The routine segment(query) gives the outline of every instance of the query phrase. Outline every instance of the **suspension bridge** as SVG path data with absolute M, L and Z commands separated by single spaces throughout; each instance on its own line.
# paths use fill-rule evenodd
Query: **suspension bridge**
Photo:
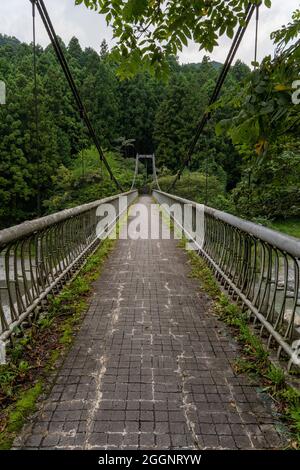
M 42 449 L 278 449 L 285 444 L 285 439 L 277 430 L 277 419 L 268 400 L 244 374 L 236 375 L 234 363 L 241 350 L 230 331 L 214 314 L 212 301 L 196 279 L 191 278 L 187 253 L 179 246 L 176 237 L 165 237 L 164 232 L 168 227 L 161 213 L 162 207 L 199 256 L 206 261 L 223 290 L 247 315 L 250 324 L 271 354 L 275 355 L 287 372 L 299 366 L 300 313 L 299 282 L 300 241 L 248 221 L 160 190 L 158 182 L 154 155 L 138 155 L 131 191 L 124 192 L 108 165 L 74 82 L 43 1 L 32 1 L 33 9 L 37 7 L 69 83 L 82 116 L 104 163 L 119 191 L 118 195 L 66 210 L 0 231 L 0 347 L 2 363 L 9 360 L 5 353 L 8 342 L 14 342 L 16 329 L 26 328 L 33 317 L 43 311 L 46 316 L 48 296 L 58 294 L 67 282 L 75 277 L 106 236 L 127 213 L 130 223 L 136 202 L 145 206 L 143 223 L 157 224 L 155 228 L 156 237 L 140 238 L 127 236 L 127 225 L 123 227 L 114 249 L 94 284 L 89 306 L 74 342 L 61 367 L 53 379 L 52 391 L 41 402 L 37 411 L 14 444 L 15 448 Z M 140 195 L 135 185 L 141 158 L 152 160 L 154 188 L 151 195 Z M 215 101 L 254 9 L 249 7 L 245 25 L 239 29 L 228 59 L 222 71 L 211 102 Z M 99 209 L 112 205 L 116 214 L 110 219 L 99 235 Z M 205 114 L 197 129 L 197 137 L 210 115 Z M 195 137 L 184 163 L 189 163 L 196 141 Z M 179 220 L 172 208 L 176 203 L 184 217 Z M 196 221 L 199 212 L 204 220 L 199 234 Z

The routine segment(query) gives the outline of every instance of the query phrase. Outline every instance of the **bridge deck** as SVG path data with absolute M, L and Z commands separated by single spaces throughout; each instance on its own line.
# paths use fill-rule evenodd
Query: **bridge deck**
M 16 445 L 25 448 L 87 449 L 140 448 L 185 448 L 189 449 L 218 448 L 278 448 L 281 444 L 269 403 L 244 376 L 235 376 L 232 365 L 238 353 L 238 347 L 226 328 L 211 312 L 209 299 L 199 288 L 198 282 L 190 278 L 186 253 L 177 246 L 177 240 L 119 240 L 95 286 L 89 309 L 73 346 L 57 376 L 53 389 L 32 422 Z M 140 201 L 148 206 L 152 200 L 144 196 Z

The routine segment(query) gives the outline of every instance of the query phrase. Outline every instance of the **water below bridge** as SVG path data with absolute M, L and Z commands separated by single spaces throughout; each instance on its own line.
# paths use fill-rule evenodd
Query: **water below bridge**
M 15 444 L 15 448 L 72 449 L 205 449 L 278 449 L 285 442 L 277 430 L 277 425 L 268 399 L 244 376 L 235 374 L 233 364 L 239 352 L 239 347 L 228 330 L 213 313 L 210 298 L 199 288 L 199 282 L 189 276 L 190 269 L 186 252 L 178 246 L 178 240 L 164 240 L 162 236 L 159 240 L 119 239 L 94 287 L 93 295 L 79 333 L 55 380 L 51 392 L 41 405 L 36 415 Z M 149 207 L 152 198 L 144 195 L 139 201 Z

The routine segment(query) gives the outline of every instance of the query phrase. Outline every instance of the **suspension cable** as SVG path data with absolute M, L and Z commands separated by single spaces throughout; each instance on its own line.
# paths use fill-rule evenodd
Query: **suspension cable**
M 245 17 L 243 25 L 240 25 L 234 39 L 218 79 L 211 97 L 208 104 L 208 109 L 216 102 L 218 98 L 223 85 L 225 81 L 235 56 L 249 24 L 257 5 L 249 4 L 245 13 Z M 211 117 L 211 111 L 207 110 L 204 114 L 197 126 L 195 134 L 189 146 L 187 154 L 172 183 L 167 190 L 168 192 L 172 190 L 177 182 L 186 166 L 190 163 L 193 154 L 201 134 L 202 134 L 204 128 Z
M 85 107 L 83 103 L 77 87 L 75 83 L 71 72 L 65 57 L 49 15 L 43 0 L 30 0 L 37 8 L 50 40 L 69 85 L 77 105 L 80 115 L 87 127 L 90 135 L 96 147 L 100 157 L 100 161 L 103 162 L 111 178 L 119 190 L 123 192 L 123 188 L 115 177 L 104 154 L 97 136 L 89 118 Z
M 136 157 L 135 167 L 135 171 L 132 183 L 131 190 L 131 191 L 135 188 L 135 184 L 138 173 L 139 156 L 139 154 L 137 154 Z
M 255 36 L 255 47 L 254 58 L 255 68 L 257 68 L 258 49 L 258 42 L 259 24 L 259 16 L 260 8 L 261 4 L 257 4 L 256 7 L 256 17 Z
M 156 184 L 158 190 L 161 191 L 161 190 L 158 179 L 157 175 L 156 162 L 156 157 L 154 153 L 153 155 L 153 177 L 154 181 Z
M 255 30 L 254 59 L 254 70 L 257 70 L 258 66 L 258 61 L 257 63 L 258 55 L 258 44 L 259 24 L 259 16 L 261 3 L 260 3 L 256 5 L 256 17 Z M 247 201 L 248 199 L 248 209 L 250 206 L 250 195 L 252 180 L 252 174 L 251 165 L 248 170 L 248 196 Z
M 33 41 L 33 78 L 34 82 L 33 84 L 34 106 L 35 133 L 36 142 L 35 143 L 36 154 L 37 174 L 37 212 L 39 217 L 41 215 L 41 211 L 40 176 L 40 167 L 38 155 L 39 131 L 39 125 L 38 102 L 38 97 L 37 74 L 37 59 L 36 28 L 36 17 L 35 4 L 36 3 L 32 2 L 32 9 Z

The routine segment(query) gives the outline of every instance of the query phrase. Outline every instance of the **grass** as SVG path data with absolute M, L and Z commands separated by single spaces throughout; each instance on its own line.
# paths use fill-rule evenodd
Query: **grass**
M 26 390 L 21 394 L 19 399 L 7 410 L 7 417 L 8 417 L 6 426 L 5 431 L 1 432 L 0 437 L 0 450 L 5 450 L 10 449 L 14 438 L 17 434 L 22 428 L 25 421 L 27 417 L 35 411 L 37 399 L 41 395 L 43 388 L 42 382 L 39 381 L 32 387 Z
M 274 229 L 287 234 L 294 237 L 299 238 L 300 238 L 300 220 L 299 218 L 295 218 L 293 219 L 278 221 L 274 221 L 270 223 L 270 227 Z
M 77 277 L 68 285 L 64 288 L 58 296 L 50 298 L 46 315 L 34 321 L 30 328 L 20 333 L 20 337 L 15 340 L 14 346 L 7 350 L 9 363 L 0 367 L 0 450 L 10 449 L 14 440 L 26 421 L 27 417 L 35 410 L 37 401 L 42 392 L 46 391 L 49 384 L 49 376 L 51 372 L 56 371 L 58 362 L 65 354 L 71 345 L 80 325 L 83 314 L 87 309 L 92 288 L 92 284 L 100 275 L 104 262 L 113 248 L 115 240 L 105 239 L 95 253 L 89 258 Z

